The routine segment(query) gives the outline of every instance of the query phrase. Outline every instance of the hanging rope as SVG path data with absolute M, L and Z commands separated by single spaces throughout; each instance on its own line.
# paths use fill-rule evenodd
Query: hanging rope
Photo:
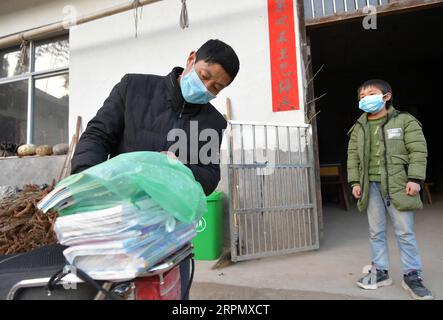
M 189 27 L 189 21 L 187 9 L 186 2 L 186 0 L 181 0 L 182 4 L 182 6 L 180 18 L 180 26 L 183 30 L 184 29 Z
M 20 57 L 20 65 L 23 71 L 27 69 L 29 59 L 28 58 L 28 49 L 29 41 L 25 39 L 23 34 L 20 35 L 21 40 L 20 49 L 21 52 Z
M 142 17 L 143 7 L 140 3 L 139 0 L 134 0 L 133 3 L 135 28 L 135 38 L 139 37 L 138 36 L 138 22 L 139 18 L 141 21 Z M 140 15 L 139 12 L 139 7 L 140 9 Z

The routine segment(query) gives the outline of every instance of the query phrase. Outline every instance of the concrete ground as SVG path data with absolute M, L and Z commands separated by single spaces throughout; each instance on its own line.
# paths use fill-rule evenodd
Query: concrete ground
M 218 270 L 210 270 L 216 261 L 196 261 L 196 269 L 193 286 L 191 290 L 191 299 L 350 299 L 411 299 L 401 286 L 402 275 L 400 269 L 399 251 L 390 224 L 388 231 L 391 267 L 390 274 L 394 281 L 392 286 L 369 291 L 358 288 L 355 283 L 362 274 L 362 267 L 370 263 L 370 250 L 368 236 L 368 225 L 366 216 L 354 209 L 347 212 L 332 205 L 324 206 L 324 235 L 320 245 L 320 250 L 235 263 L 228 267 Z M 443 195 L 434 196 L 434 205 L 426 205 L 423 210 L 417 212 L 415 224 L 418 244 L 424 267 L 423 277 L 427 286 L 433 293 L 436 299 L 443 299 L 443 213 Z

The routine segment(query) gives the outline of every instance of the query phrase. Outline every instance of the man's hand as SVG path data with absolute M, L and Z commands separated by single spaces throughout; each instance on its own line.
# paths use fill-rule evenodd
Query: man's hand
M 411 181 L 407 183 L 406 190 L 406 194 L 410 196 L 414 196 L 420 192 L 421 188 L 420 184 Z
M 161 151 L 162 154 L 164 154 L 173 159 L 178 159 L 175 154 L 169 151 Z
M 357 199 L 360 199 L 361 195 L 361 189 L 360 185 L 356 185 L 352 188 L 352 192 L 353 196 Z

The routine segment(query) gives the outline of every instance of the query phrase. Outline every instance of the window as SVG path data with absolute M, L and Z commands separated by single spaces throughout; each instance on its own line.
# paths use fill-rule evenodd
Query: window
M 47 144 L 51 145 L 68 142 L 69 82 L 69 39 L 65 36 L 41 41 L 30 41 L 28 46 L 24 49 L 17 47 L 4 50 L 0 50 L 0 142 L 22 143 Z
M 19 48 L 13 48 L 13 49 L 0 52 L 0 78 L 13 76 L 22 74 L 28 72 L 28 63 L 27 58 L 29 54 L 29 48 L 27 48 L 26 52 L 22 52 Z
M 50 145 L 54 145 L 58 143 L 68 143 L 68 83 L 68 74 L 61 75 L 35 80 L 34 102 L 33 131 L 33 142 L 38 145 L 46 144 Z
M 43 71 L 55 69 L 68 66 L 69 58 L 69 44 L 67 39 L 61 39 L 56 41 L 48 41 L 40 43 L 35 46 L 35 71 Z
M 389 4 L 389 0 L 324 0 L 320 1 L 316 0 L 303 0 L 304 5 L 305 19 L 308 20 L 315 18 L 323 17 L 335 14 L 342 14 L 346 12 L 355 12 L 356 10 L 360 10 L 367 6 L 367 5 L 380 6 Z
M 28 80 L 22 80 L 14 82 L 0 85 L 0 142 L 21 142 L 26 141 L 27 125 L 27 102 Z

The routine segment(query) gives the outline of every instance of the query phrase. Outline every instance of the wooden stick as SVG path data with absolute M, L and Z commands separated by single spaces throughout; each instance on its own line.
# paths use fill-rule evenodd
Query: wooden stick
M 231 105 L 231 101 L 229 97 L 226 100 L 226 120 L 232 120 Z
M 76 136 L 76 141 L 75 143 L 77 144 L 79 139 L 80 133 L 80 131 L 82 120 L 81 116 L 79 116 L 77 117 L 76 128 L 75 134 Z
M 233 168 L 233 182 L 234 186 L 233 191 L 233 203 L 234 209 L 237 209 L 237 176 L 235 171 Z M 228 121 L 232 120 L 232 113 L 231 111 L 232 107 L 230 98 L 228 97 L 226 100 L 226 120 Z M 232 132 L 231 132 L 230 136 L 230 140 L 231 152 L 234 152 Z M 238 225 L 237 218 L 235 214 L 234 217 L 234 224 L 236 228 Z
M 76 131 L 71 140 L 70 146 L 67 154 L 64 161 L 63 165 L 62 170 L 57 181 L 58 182 L 67 176 L 68 176 L 67 170 L 69 166 L 69 163 L 75 150 L 75 148 L 78 142 L 79 138 L 82 119 L 79 115 L 77 118 L 76 127 Z
M 71 140 L 71 141 L 68 152 L 66 155 L 64 160 L 62 169 L 58 178 L 56 182 L 58 183 L 58 182 L 64 178 L 66 174 L 65 171 L 67 170 L 68 164 L 68 159 L 70 158 L 76 139 L 75 133 Z

